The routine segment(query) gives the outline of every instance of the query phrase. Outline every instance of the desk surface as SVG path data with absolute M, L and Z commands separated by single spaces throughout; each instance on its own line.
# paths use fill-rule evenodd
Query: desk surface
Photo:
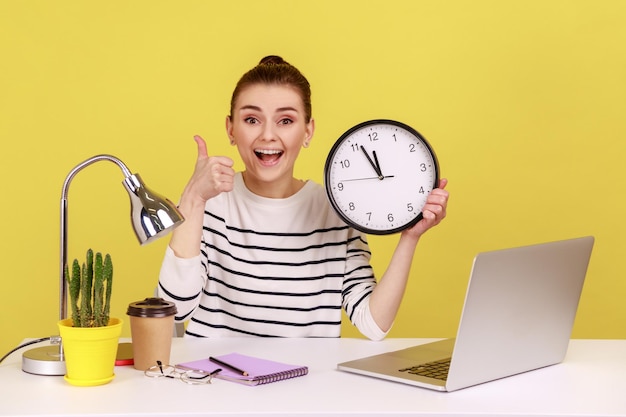
M 15 353 L 0 364 L 0 415 L 23 416 L 73 416 L 86 414 L 105 416 L 138 415 L 181 416 L 239 416 L 256 415 L 275 416 L 286 415 L 334 417 L 347 415 L 370 416 L 420 416 L 427 415 L 450 416 L 626 416 L 626 340 L 572 340 L 565 361 L 557 365 L 450 393 L 438 392 L 335 370 L 336 364 L 347 360 L 399 349 L 426 342 L 432 339 L 389 339 L 379 342 L 356 339 L 272 339 L 250 338 L 198 339 L 176 338 L 173 342 L 171 363 L 175 363 L 234 352 L 308 366 L 311 372 L 306 376 L 261 386 L 251 387 L 216 379 L 211 385 L 190 386 L 176 380 L 148 378 L 132 367 L 116 367 L 116 377 L 110 384 L 96 387 L 75 387 L 68 384 L 60 377 L 31 375 L 21 371 L 21 354 Z

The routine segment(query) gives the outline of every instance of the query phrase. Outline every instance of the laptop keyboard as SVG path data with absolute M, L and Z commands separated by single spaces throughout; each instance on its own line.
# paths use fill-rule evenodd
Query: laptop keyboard
M 398 370 L 401 372 L 407 372 L 409 373 L 441 380 L 446 380 L 448 374 L 451 358 L 440 360 L 426 363 Z

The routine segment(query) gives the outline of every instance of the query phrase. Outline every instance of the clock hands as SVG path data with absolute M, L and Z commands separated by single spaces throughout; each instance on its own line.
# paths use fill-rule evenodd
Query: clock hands
M 373 157 L 374 157 L 374 161 L 378 170 L 379 177 L 382 177 L 381 180 L 384 178 L 377 156 L 376 151 L 372 151 Z
M 383 180 L 385 177 L 382 173 L 375 150 L 373 153 L 374 160 L 372 160 L 372 159 L 363 146 L 361 144 L 360 148 L 365 155 L 367 159 L 377 175 L 379 180 Z
M 378 180 L 386 178 L 393 178 L 396 176 L 392 175 L 388 175 L 390 176 L 383 176 L 383 178 L 377 177 L 366 177 L 362 178 L 344 179 L 339 182 L 363 181 L 364 180 Z

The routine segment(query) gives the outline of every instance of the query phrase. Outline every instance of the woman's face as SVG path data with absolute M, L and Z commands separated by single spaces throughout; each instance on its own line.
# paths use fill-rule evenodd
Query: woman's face
M 294 165 L 302 146 L 310 142 L 314 129 L 313 119 L 307 123 L 302 100 L 296 89 L 287 86 L 279 85 L 254 84 L 242 90 L 235 102 L 233 114 L 226 121 L 227 132 L 232 142 L 237 148 L 246 168 L 246 184 L 252 191 L 264 195 L 254 187 L 265 187 L 278 184 L 289 184 L 293 179 Z

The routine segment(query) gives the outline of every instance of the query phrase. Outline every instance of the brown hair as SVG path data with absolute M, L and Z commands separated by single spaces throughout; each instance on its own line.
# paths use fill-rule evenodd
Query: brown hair
M 312 115 L 311 96 L 310 85 L 308 81 L 297 68 L 285 61 L 279 56 L 271 55 L 265 57 L 253 68 L 244 74 L 238 82 L 233 92 L 230 107 L 230 114 L 233 114 L 235 103 L 241 92 L 247 87 L 256 84 L 281 85 L 291 86 L 297 90 L 300 95 L 304 105 L 305 119 L 307 123 L 311 120 Z

